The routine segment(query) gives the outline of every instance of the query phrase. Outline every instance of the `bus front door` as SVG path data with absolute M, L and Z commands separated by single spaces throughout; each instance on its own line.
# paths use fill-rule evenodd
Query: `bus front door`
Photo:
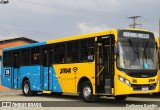
M 109 35 L 109 36 L 98 37 L 97 46 L 97 53 L 96 66 L 97 64 L 96 69 L 96 87 L 97 93 L 102 93 L 110 95 L 112 94 L 112 89 L 114 85 L 113 77 L 115 76 L 113 76 L 114 70 L 114 39 L 113 35 Z
M 42 79 L 43 77 L 42 81 L 43 89 L 46 90 L 52 90 L 52 72 L 51 57 L 51 50 L 47 48 L 45 49 L 43 49 L 42 54 L 43 52 L 42 56 L 43 54 L 42 58 L 43 64 L 43 70 Z

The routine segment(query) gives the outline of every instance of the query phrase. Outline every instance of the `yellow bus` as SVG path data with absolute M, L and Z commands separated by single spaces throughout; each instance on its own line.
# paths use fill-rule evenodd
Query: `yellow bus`
M 157 47 L 158 47 L 158 62 L 159 62 L 158 78 L 160 82 L 160 38 L 158 37 L 155 38 L 156 41 L 157 42 Z M 160 87 L 159 87 L 159 90 L 158 93 L 155 93 L 159 95 L 160 92 Z M 159 85 L 160 86 L 160 85 Z
M 113 29 L 100 32 L 76 36 L 54 40 L 49 40 L 45 42 L 26 45 L 7 49 L 3 49 L 2 64 L 2 85 L 13 89 L 16 88 L 22 89 L 24 95 L 27 96 L 35 95 L 38 92 L 51 93 L 55 94 L 70 93 L 74 93 L 78 94 L 87 102 L 95 101 L 96 97 L 103 96 L 114 96 L 118 100 L 125 100 L 129 94 L 143 94 L 154 93 L 158 92 L 159 88 L 158 74 L 157 51 L 157 46 L 154 35 L 153 33 L 145 30 L 133 29 Z

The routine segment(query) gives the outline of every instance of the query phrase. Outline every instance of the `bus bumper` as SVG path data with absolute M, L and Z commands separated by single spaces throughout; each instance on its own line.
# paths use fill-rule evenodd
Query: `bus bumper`
M 159 82 L 157 77 L 153 77 L 155 78 L 148 78 L 144 79 L 140 78 L 138 79 L 137 77 L 136 81 L 137 79 L 137 83 L 128 83 L 132 81 L 126 81 L 126 82 L 121 79 L 119 81 L 119 77 L 115 86 L 114 92 L 113 90 L 114 95 L 125 95 L 129 94 L 127 95 L 132 94 L 146 94 L 155 93 L 159 92 Z M 152 79 L 156 80 L 152 83 L 143 83 L 145 79 L 147 81 L 151 79 Z

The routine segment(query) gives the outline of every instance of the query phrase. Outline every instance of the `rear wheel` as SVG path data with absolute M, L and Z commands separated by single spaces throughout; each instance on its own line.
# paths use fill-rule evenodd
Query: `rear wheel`
M 81 91 L 83 99 L 85 102 L 91 102 L 96 100 L 96 96 L 93 95 L 93 91 L 92 86 L 90 82 L 91 81 L 88 81 L 84 82 L 84 83 L 82 87 L 82 91 Z
M 25 80 L 27 81 L 24 81 L 22 87 L 22 91 L 25 96 L 31 96 L 35 93 L 32 91 L 31 90 L 30 84 L 29 80 Z
M 117 100 L 123 100 L 127 99 L 127 95 L 118 95 L 113 97 Z

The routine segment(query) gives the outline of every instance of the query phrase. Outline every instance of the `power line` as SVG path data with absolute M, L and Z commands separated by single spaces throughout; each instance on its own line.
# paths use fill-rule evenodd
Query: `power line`
M 63 5 L 50 4 L 50 5 L 43 3 L 45 2 L 41 2 L 37 1 L 39 2 L 34 2 L 26 0 L 17 0 L 19 1 L 31 4 L 31 5 L 35 5 L 43 7 L 52 8 L 57 9 L 62 11 L 71 12 L 78 14 L 82 14 L 86 16 L 86 15 L 90 15 L 98 17 L 108 17 L 119 18 L 120 16 L 121 15 L 113 14 L 108 16 L 105 11 L 93 10 L 86 9 L 74 7 L 69 7 L 65 5 L 61 6 Z

